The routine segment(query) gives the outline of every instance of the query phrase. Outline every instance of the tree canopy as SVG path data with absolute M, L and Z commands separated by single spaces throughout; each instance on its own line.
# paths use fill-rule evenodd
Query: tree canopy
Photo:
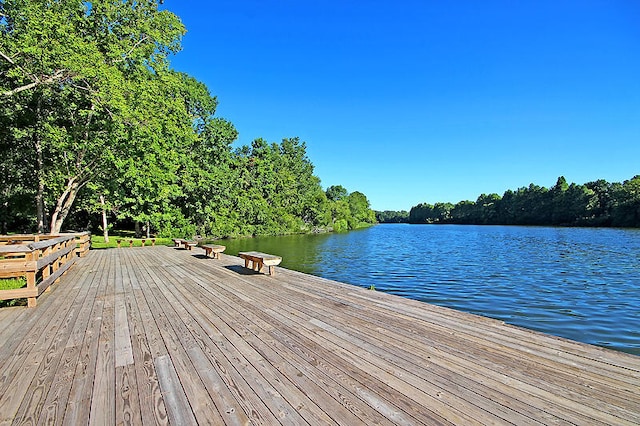
M 515 190 L 507 190 L 501 198 L 498 194 L 482 194 L 475 201 L 461 201 L 454 205 L 450 203 L 437 203 L 433 205 L 426 203 L 413 206 L 409 214 L 409 222 L 415 223 L 497 224 L 508 225 L 596 226 L 640 227 L 640 174 L 622 183 L 609 183 L 604 180 L 599 180 L 582 184 L 569 183 L 561 175 L 554 186 L 548 189 L 534 184 Z
M 0 231 L 31 231 L 56 233 L 65 228 L 85 229 L 102 227 L 105 232 L 113 223 L 168 236 L 208 235 L 218 237 L 233 235 L 274 234 L 353 228 L 376 222 L 364 193 L 343 193 L 340 199 L 328 198 L 306 154 L 306 144 L 297 138 L 284 138 L 280 144 L 257 139 L 248 146 L 232 149 L 238 133 L 232 123 L 215 116 L 217 100 L 201 82 L 170 67 L 169 57 L 180 50 L 185 29 L 178 16 L 159 8 L 159 0 L 128 1 L 24 0 L 0 0 L 0 176 L 5 183 L 0 194 Z
M 405 210 L 398 211 L 386 210 L 384 211 L 375 211 L 376 218 L 379 223 L 409 223 L 409 212 Z

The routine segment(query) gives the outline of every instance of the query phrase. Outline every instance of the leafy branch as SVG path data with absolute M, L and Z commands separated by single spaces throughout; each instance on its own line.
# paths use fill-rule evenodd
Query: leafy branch
M 2 95 L 7 97 L 12 96 L 23 91 L 31 89 L 39 85 L 55 83 L 69 77 L 69 73 L 64 70 L 56 70 L 53 74 L 42 79 L 37 76 L 32 74 L 16 63 L 13 59 L 0 50 L 0 57 L 19 69 L 33 81 L 28 84 L 3 92 Z

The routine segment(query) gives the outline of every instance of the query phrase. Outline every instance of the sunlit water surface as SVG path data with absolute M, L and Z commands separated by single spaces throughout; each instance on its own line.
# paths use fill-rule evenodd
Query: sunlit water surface
M 367 229 L 341 234 L 270 237 L 222 241 L 230 255 L 245 250 L 256 250 L 283 256 L 284 267 L 368 288 L 373 284 L 377 290 L 502 320 L 508 323 L 583 342 L 607 347 L 640 355 L 640 230 L 529 227 L 432 225 L 380 225 Z

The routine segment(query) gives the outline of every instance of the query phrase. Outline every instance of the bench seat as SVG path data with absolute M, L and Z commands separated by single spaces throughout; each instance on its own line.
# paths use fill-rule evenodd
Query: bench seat
M 243 259 L 244 259 L 246 268 L 249 268 L 249 262 L 252 262 L 252 269 L 257 271 L 262 272 L 264 265 L 268 266 L 269 275 L 275 275 L 275 266 L 281 264 L 282 258 L 278 256 L 268 254 L 259 252 L 252 251 L 250 252 L 242 252 L 238 253 L 238 256 Z
M 173 241 L 175 245 L 175 247 L 179 247 L 183 246 L 185 249 L 192 250 L 193 247 L 197 246 L 197 241 L 185 240 L 186 239 L 175 238 L 177 239 L 173 239 Z
M 215 259 L 220 259 L 220 253 L 224 252 L 226 248 L 226 246 L 220 245 L 203 245 L 201 246 L 205 251 L 205 255 L 209 257 L 210 256 L 214 258 Z

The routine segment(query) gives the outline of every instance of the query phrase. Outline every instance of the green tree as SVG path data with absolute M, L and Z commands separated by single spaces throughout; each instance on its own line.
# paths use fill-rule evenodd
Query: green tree
M 614 186 L 614 196 L 616 199 L 615 206 L 612 213 L 612 222 L 613 226 L 632 227 L 640 227 L 640 175 L 636 175 L 632 179 L 624 181 L 622 185 Z
M 329 187 L 326 191 L 326 198 L 332 201 L 336 201 L 343 200 L 347 198 L 349 194 L 346 188 L 340 185 L 334 185 Z
M 214 117 L 217 102 L 204 85 L 185 74 L 170 70 L 168 56 L 178 51 L 184 28 L 176 15 L 158 9 L 158 0 L 128 2 L 59 0 L 0 0 L 0 175 L 7 183 L 0 192 L 1 228 L 27 228 L 59 232 L 64 223 L 86 224 L 91 217 L 99 218 L 106 239 L 112 219 L 164 235 L 186 236 L 196 232 L 217 236 L 305 232 L 330 227 L 337 219 L 352 227 L 376 221 L 364 194 L 354 193 L 350 200 L 344 187 L 329 200 L 306 153 L 306 145 L 297 138 L 284 138 L 280 144 L 257 140 L 232 152 L 231 145 L 238 133 L 230 122 Z
M 451 217 L 451 213 L 454 207 L 454 205 L 448 202 L 444 203 L 439 202 L 434 204 L 434 211 L 438 218 L 438 221 L 444 223 L 450 222 Z
M 347 196 L 347 202 L 349 207 L 350 215 L 348 221 L 350 229 L 355 229 L 367 226 L 376 222 L 375 213 L 370 208 L 369 202 L 366 196 L 362 192 L 356 191 Z
M 473 224 L 477 223 L 478 217 L 476 203 L 468 200 L 457 202 L 451 212 L 451 218 L 452 222 L 460 224 Z
M 130 95 L 141 81 L 155 78 L 167 69 L 167 55 L 178 50 L 184 29 L 178 18 L 168 11 L 159 11 L 157 1 L 122 2 L 96 1 L 90 3 L 67 0 L 48 2 L 37 0 L 7 0 L 2 3 L 3 19 L 0 26 L 0 52 L 2 67 L 0 75 L 1 106 L 4 111 L 12 111 L 10 119 L 13 132 L 1 135 L 12 143 L 28 148 L 26 156 L 35 159 L 24 167 L 35 167 L 35 198 L 39 231 L 44 229 L 44 211 L 51 211 L 50 232 L 59 232 L 81 189 L 98 176 L 112 168 L 113 164 L 127 155 L 129 146 L 128 130 L 141 123 L 136 118 L 131 102 L 138 99 Z
M 440 223 L 530 225 L 595 226 L 613 226 L 636 227 L 640 225 L 640 177 L 637 176 L 623 183 L 609 183 L 604 180 L 600 180 L 583 184 L 568 183 L 561 175 L 554 186 L 549 189 L 534 184 L 514 190 L 506 190 L 502 197 L 496 194 L 480 195 L 476 202 L 466 201 L 459 202 L 448 212 L 450 206 L 445 203 L 428 204 L 424 203 L 413 206 L 408 217 L 411 223 Z
M 384 211 L 375 211 L 376 220 L 381 223 L 408 223 L 409 219 L 409 212 L 405 210 L 397 211 L 386 210 Z
M 255 234 L 281 234 L 305 232 L 328 226 L 330 221 L 330 206 L 320 185 L 320 180 L 313 174 L 314 168 L 306 153 L 306 144 L 297 138 L 285 138 L 279 143 L 269 143 L 263 139 L 256 139 L 248 146 L 239 147 L 232 155 L 230 172 L 235 176 L 228 184 L 235 196 L 232 209 L 238 213 L 237 232 Z
M 420 203 L 410 209 L 409 216 L 409 222 L 415 224 L 424 224 L 433 222 L 433 206 L 427 203 Z
M 231 150 L 231 144 L 237 137 L 238 133 L 232 123 L 220 118 L 213 118 L 208 120 L 193 150 L 192 167 L 186 168 L 183 180 L 183 195 L 175 201 L 181 206 L 185 216 L 190 218 L 194 223 L 199 234 L 220 237 L 239 234 L 239 219 L 235 213 L 234 203 L 242 196 L 238 188 L 239 177 L 237 163 L 233 161 Z
M 597 201 L 591 211 L 592 215 L 587 224 L 597 226 L 610 226 L 612 218 L 611 217 L 615 201 L 614 196 L 614 192 L 612 189 L 614 185 L 609 183 L 603 179 L 586 183 L 585 186 L 594 192 Z
M 148 233 L 150 228 L 163 229 L 163 234 L 193 234 L 192 226 L 185 229 L 184 224 L 191 215 L 188 204 L 176 203 L 189 189 L 202 184 L 197 178 L 203 166 L 196 154 L 202 152 L 210 122 L 220 123 L 212 120 L 217 103 L 203 84 L 184 74 L 166 70 L 140 82 L 135 103 L 132 99 L 132 115 L 137 125 L 130 128 L 126 137 L 130 141 L 128 155 L 118 163 L 119 176 L 122 180 L 120 197 L 124 203 L 120 209 L 120 216 L 130 218 L 138 224 L 144 224 Z M 171 224 L 171 217 L 175 219 L 175 223 Z
M 479 224 L 496 224 L 498 217 L 498 211 L 501 198 L 498 194 L 493 193 L 491 194 L 482 194 L 476 199 L 475 205 L 476 215 L 474 223 Z

